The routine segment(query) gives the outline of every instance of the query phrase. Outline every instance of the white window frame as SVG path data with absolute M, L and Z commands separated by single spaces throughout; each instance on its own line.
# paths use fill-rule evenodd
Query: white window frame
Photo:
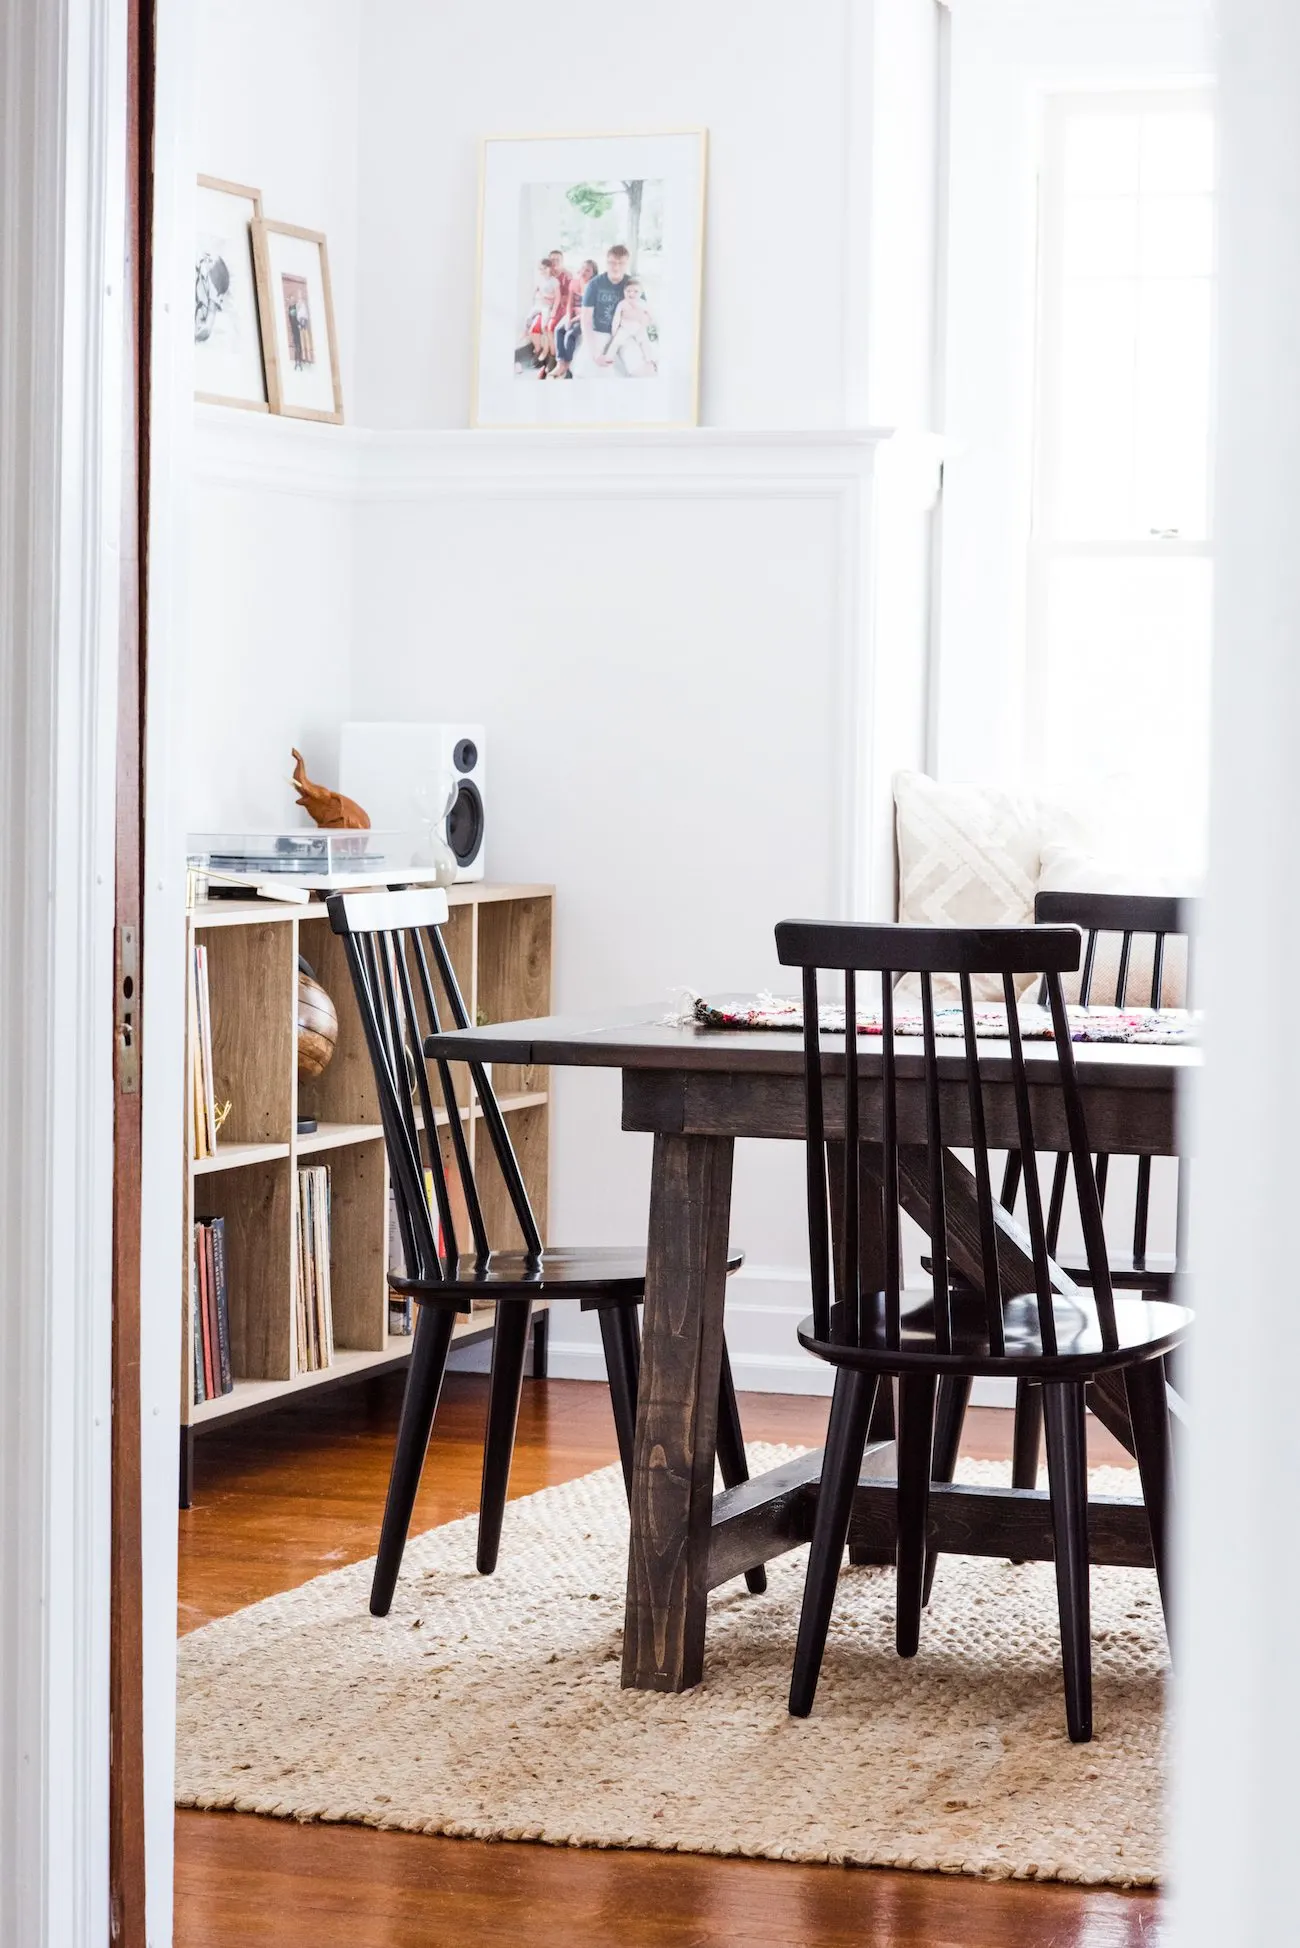
M 1037 187 L 1037 249 L 1032 474 L 1025 629 L 1025 752 L 1027 776 L 1036 783 L 1047 731 L 1048 672 L 1047 651 L 1048 603 L 1052 566 L 1065 559 L 1130 560 L 1214 559 L 1214 401 L 1210 401 L 1206 537 L 1193 539 L 1166 533 L 1144 537 L 1078 540 L 1059 535 L 1054 491 L 1059 477 L 1058 389 L 1053 382 L 1063 340 L 1061 314 L 1064 184 L 1063 156 L 1065 127 L 1069 116 L 1085 111 L 1137 115 L 1182 106 L 1191 114 L 1214 109 L 1214 91 L 1206 87 L 1172 85 L 1141 90 L 1054 91 L 1043 97 L 1040 164 Z M 1216 324 L 1211 325 L 1210 358 L 1214 370 Z

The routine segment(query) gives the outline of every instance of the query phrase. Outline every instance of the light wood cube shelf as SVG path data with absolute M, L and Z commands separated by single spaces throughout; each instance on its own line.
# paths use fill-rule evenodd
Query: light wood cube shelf
M 332 932 L 325 906 L 218 900 L 198 905 L 187 918 L 187 970 L 192 984 L 196 940 L 207 948 L 216 1099 L 232 1105 L 211 1159 L 186 1158 L 185 1262 L 182 1276 L 181 1501 L 189 1505 L 196 1431 L 239 1416 L 264 1412 L 314 1391 L 372 1378 L 407 1363 L 411 1340 L 388 1332 L 388 1172 L 375 1087 L 341 943 Z M 478 1024 L 540 1016 L 551 1011 L 553 888 L 472 882 L 447 889 L 451 913 L 443 935 L 471 1017 Z M 328 1369 L 298 1372 L 295 1343 L 296 1263 L 292 1237 L 293 1173 L 308 1158 L 328 1164 L 331 1184 L 331 1278 L 336 1353 Z M 208 1402 L 194 1402 L 190 1239 L 196 1218 L 225 1217 L 234 1390 Z M 492 1078 L 544 1237 L 548 1207 L 549 1079 L 546 1070 L 498 1065 Z M 333 1058 L 320 1077 L 299 1081 L 296 1065 L 296 987 L 299 955 L 310 964 L 339 1011 L 339 1035 Z M 505 1189 L 485 1138 L 479 1150 L 481 1114 L 464 1067 L 456 1066 L 456 1086 L 491 1244 L 500 1250 L 521 1242 Z M 455 1343 L 474 1343 L 491 1333 L 492 1308 L 486 1307 L 457 1322 Z M 299 1116 L 318 1120 L 314 1133 L 297 1134 Z

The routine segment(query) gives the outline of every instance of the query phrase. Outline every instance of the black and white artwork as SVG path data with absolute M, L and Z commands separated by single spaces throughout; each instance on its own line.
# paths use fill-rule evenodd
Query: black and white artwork
M 262 213 L 260 191 L 212 178 L 200 176 L 197 190 L 194 304 L 195 392 L 199 399 L 266 411 L 267 399 L 251 232 L 252 221 Z

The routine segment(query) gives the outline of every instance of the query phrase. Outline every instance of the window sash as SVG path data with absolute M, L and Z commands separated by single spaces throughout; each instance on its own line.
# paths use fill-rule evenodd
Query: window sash
M 1066 346 L 1064 253 L 1066 225 L 1065 150 L 1071 123 L 1084 114 L 1108 117 L 1116 122 L 1157 113 L 1202 116 L 1213 108 L 1213 94 L 1203 87 L 1170 87 L 1157 90 L 1055 94 L 1046 101 L 1038 192 L 1037 308 L 1031 513 L 1031 545 L 1078 547 L 1084 543 L 1064 531 L 1061 509 L 1063 389 L 1059 380 Z M 1207 426 L 1205 528 L 1204 536 L 1114 534 L 1095 536 L 1095 542 L 1109 551 L 1148 545 L 1155 552 L 1190 542 L 1210 546 L 1213 533 L 1213 410 Z M 1214 360 L 1213 303 L 1208 362 L 1212 373 Z M 1207 280 L 1212 297 L 1215 277 L 1212 270 Z M 1159 281 L 1148 273 L 1145 282 Z
M 1069 563 L 1085 574 L 1088 562 L 1098 565 L 1097 600 L 1104 611 L 1108 571 L 1121 571 L 1124 564 L 1213 561 L 1213 507 L 1208 483 L 1213 477 L 1212 422 L 1207 426 L 1205 532 L 1082 534 L 1065 531 L 1062 486 L 1066 288 L 1064 264 L 1067 208 L 1065 158 L 1071 123 L 1081 114 L 1115 119 L 1181 111 L 1202 116 L 1214 102 L 1209 90 L 1189 87 L 1114 93 L 1075 93 L 1052 96 L 1045 106 L 1042 160 L 1038 186 L 1037 316 L 1033 383 L 1032 482 L 1027 558 L 1024 691 L 1027 774 L 1037 788 L 1053 790 L 1061 779 L 1048 776 L 1060 737 L 1060 612 L 1052 619 L 1053 592 Z M 1088 769 L 1086 723 L 1096 729 L 1095 697 L 1086 688 L 1099 669 L 1115 664 L 1115 637 L 1080 674 L 1081 772 Z M 1198 687 L 1187 699 L 1189 722 L 1201 718 L 1201 655 L 1188 666 L 1188 679 Z M 1106 750 L 1096 749 L 1096 790 L 1104 797 L 1109 788 Z M 1145 694 L 1160 666 L 1158 650 L 1151 666 L 1135 672 L 1137 696 Z M 1203 645 L 1203 635 L 1194 622 L 1188 646 Z M 1138 259 L 1133 289 L 1140 290 L 1145 274 Z M 1188 807 L 1188 832 L 1195 821 L 1195 789 Z M 1160 725 L 1153 721 L 1153 747 L 1161 747 Z M 1170 612 L 1170 628 L 1177 634 L 1177 605 Z M 1183 772 L 1172 784 L 1179 790 L 1189 782 Z M 1116 759 L 1120 751 L 1131 739 L 1117 738 Z M 1166 670 L 1169 637 L 1165 635 Z

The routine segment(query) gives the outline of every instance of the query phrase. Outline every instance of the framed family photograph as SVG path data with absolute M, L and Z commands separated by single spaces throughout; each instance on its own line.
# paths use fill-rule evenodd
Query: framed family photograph
M 195 303 L 194 330 L 195 390 L 198 400 L 265 412 L 268 406 L 253 252 L 252 224 L 262 216 L 259 190 L 200 174 L 196 202 Z
M 321 232 L 259 218 L 252 226 L 269 404 L 280 415 L 338 423 L 344 418 L 326 239 Z
M 488 139 L 484 144 L 481 181 L 479 285 L 473 423 L 479 426 L 689 426 L 697 423 L 700 319 L 707 137 L 703 130 L 663 134 Z

